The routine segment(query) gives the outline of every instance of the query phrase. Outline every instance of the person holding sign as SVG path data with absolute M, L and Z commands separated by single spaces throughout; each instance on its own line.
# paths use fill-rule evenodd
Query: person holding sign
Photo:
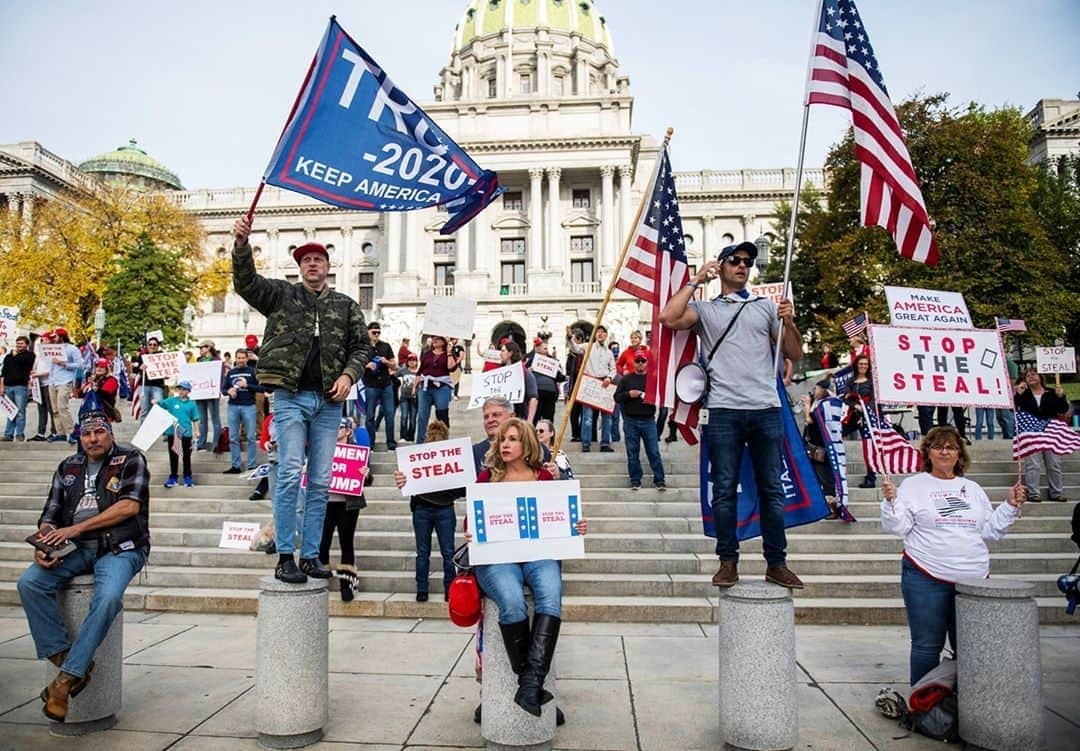
M 538 336 L 534 340 L 534 347 L 525 360 L 528 371 L 534 377 L 536 385 L 537 405 L 533 420 L 534 424 L 539 424 L 540 419 L 554 420 L 555 407 L 558 399 L 559 383 L 564 382 L 566 378 L 557 360 L 553 360 L 555 373 L 543 372 L 533 366 L 536 357 L 550 358 L 548 342 Z M 526 392 L 528 395 L 528 384 L 526 384 Z M 549 362 L 548 359 L 540 362 Z
M 523 356 L 520 346 L 512 340 L 508 340 L 500 347 L 500 355 L 503 366 L 520 363 L 524 374 L 524 381 L 525 385 L 523 401 L 514 405 L 515 416 L 531 423 L 534 421 L 538 403 L 538 388 L 537 381 L 532 371 L 523 364 Z
M 356 576 L 354 538 L 360 511 L 367 505 L 363 492 L 358 495 L 348 495 L 337 493 L 330 493 L 319 548 L 319 560 L 325 567 L 330 561 L 330 552 L 334 531 L 337 530 L 340 550 L 340 570 Z M 340 421 L 337 439 L 337 444 L 355 444 L 356 440 L 351 418 L 343 417 Z M 354 598 L 352 582 L 347 578 L 339 577 L 340 596 L 343 602 L 351 602 Z M 365 481 L 365 486 L 370 473 L 370 465 L 366 465 L 359 470 Z M 366 437 L 366 430 L 360 432 Z
M 58 434 L 48 440 L 66 440 L 70 444 L 75 444 L 74 425 L 68 404 L 76 378 L 76 374 L 82 363 L 82 356 L 77 347 L 71 343 L 67 331 L 62 328 L 56 328 L 53 333 L 53 342 L 60 345 L 59 354 L 52 356 L 49 377 L 49 395 L 54 425 Z
M 159 354 L 160 348 L 160 343 L 158 339 L 151 337 L 147 339 L 146 353 L 140 352 L 133 361 L 133 369 L 135 373 L 140 375 L 142 381 L 143 395 L 143 405 L 142 420 L 149 414 L 151 405 L 165 398 L 165 378 L 149 379 L 145 373 L 144 354 L 149 355 Z
M 459 360 L 447 351 L 447 338 L 439 335 L 433 335 L 430 340 L 430 348 L 422 352 L 416 385 L 418 402 L 416 428 L 417 443 L 421 443 L 426 432 L 432 406 L 434 406 L 436 418 L 449 426 L 449 406 L 452 395 L 452 381 L 449 374 L 459 366 Z
M 415 494 L 410 497 L 410 508 L 416 545 L 415 573 L 417 602 L 428 601 L 432 531 L 436 534 L 440 550 L 443 572 L 444 599 L 449 600 L 449 586 L 455 575 L 455 567 L 453 562 L 456 521 L 454 502 L 466 495 L 463 487 Z M 439 420 L 430 422 L 423 442 L 430 443 L 448 440 L 450 436 L 448 427 Z M 395 481 L 401 476 L 401 488 L 404 483 L 404 475 L 395 471 Z
M 1063 390 L 1059 385 L 1053 392 L 1046 390 L 1044 377 L 1033 368 L 1028 368 L 1025 374 L 1026 389 L 1017 394 L 1015 401 L 1017 411 L 1024 412 L 1042 420 L 1060 418 L 1068 412 L 1070 407 Z M 1061 457 L 1048 450 L 1034 453 L 1023 458 L 1023 483 L 1027 500 L 1035 502 L 1041 501 L 1041 474 L 1040 459 L 1045 465 L 1047 473 L 1050 501 L 1067 502 L 1063 492 Z
M 1019 515 L 1025 499 L 1023 485 L 1018 481 L 1009 491 L 1007 501 L 994 509 L 983 488 L 963 476 L 971 464 L 966 444 L 955 427 L 939 426 L 931 429 L 921 442 L 922 473 L 909 477 L 897 489 L 889 479 L 884 482 L 881 521 L 883 530 L 904 539 L 901 584 L 911 639 L 910 662 L 910 684 L 914 684 L 937 665 L 947 635 L 952 648 L 956 650 L 955 582 L 966 578 L 985 578 L 989 576 L 990 562 L 986 541 L 1001 539 Z
M 29 338 L 25 336 L 17 336 L 15 344 L 15 350 L 4 356 L 0 379 L 0 395 L 6 396 L 16 405 L 18 412 L 15 418 L 8 419 L 2 441 L 25 440 L 26 407 L 29 400 L 29 381 L 35 360 L 35 355 L 29 348 Z
M 196 451 L 205 451 L 216 447 L 221 433 L 220 396 L 196 400 L 196 404 L 200 418 L 200 423 L 203 427 L 196 447 Z M 205 339 L 199 343 L 199 353 L 195 362 L 221 362 L 221 357 L 216 348 L 213 340 Z M 226 371 L 223 366 L 218 376 L 223 376 Z
M 604 388 L 607 388 L 616 377 L 615 360 L 607 344 L 607 329 L 600 324 L 595 331 L 595 343 L 589 354 L 589 359 L 584 365 L 585 375 L 600 379 Z M 581 430 L 582 451 L 586 453 L 591 451 L 594 417 L 598 410 L 586 405 L 582 405 Z M 600 412 L 600 452 L 614 452 L 610 445 L 612 438 L 612 414 Z M 578 343 L 575 338 L 568 345 L 571 352 L 580 358 L 584 356 L 587 346 L 584 342 Z

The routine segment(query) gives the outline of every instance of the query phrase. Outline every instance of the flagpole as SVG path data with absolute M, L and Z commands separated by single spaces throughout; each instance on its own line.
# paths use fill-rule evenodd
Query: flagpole
M 608 288 L 592 329 L 576 375 L 573 389 L 567 402 L 566 407 L 554 445 L 553 456 L 559 452 L 566 431 L 573 405 L 576 401 L 585 370 L 595 341 L 596 329 L 600 325 L 607 306 L 613 293 L 632 240 L 646 205 L 650 198 L 649 191 L 644 191 L 638 209 L 626 238 L 616 266 L 613 271 L 610 279 Z M 670 143 L 674 130 L 670 126 L 666 132 L 661 148 L 661 157 Z M 660 163 L 658 159 L 657 168 Z

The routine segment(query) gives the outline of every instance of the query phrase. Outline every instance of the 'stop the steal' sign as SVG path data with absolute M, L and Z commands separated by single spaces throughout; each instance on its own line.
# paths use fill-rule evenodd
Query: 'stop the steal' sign
M 513 404 L 523 402 L 525 393 L 524 369 L 523 363 L 519 362 L 484 372 L 475 373 L 473 377 L 471 396 L 466 409 L 472 409 L 480 407 L 486 399 L 492 396 L 502 396 L 506 398 Z
M 0 340 L 13 340 L 16 335 L 19 308 L 10 306 L 0 306 Z
M 585 557 L 584 540 L 575 527 L 582 517 L 580 485 L 575 481 L 475 483 L 467 488 L 467 503 L 469 526 L 473 533 L 473 540 L 469 546 L 470 561 L 472 565 Z
M 440 490 L 462 488 L 476 480 L 476 469 L 470 438 L 460 438 L 411 446 L 399 446 L 396 450 L 398 468 L 406 476 L 406 482 L 401 491 L 403 496 Z
M 1037 365 L 1037 371 L 1042 374 L 1067 373 L 1076 373 L 1076 366 L 1075 349 L 1071 347 L 1057 346 L 1053 347 L 1036 347 Z
M 891 323 L 895 326 L 914 326 L 932 328 L 967 329 L 974 327 L 962 294 L 956 292 L 918 289 L 914 288 L 885 286 L 885 291 L 891 318 Z
M 446 204 L 451 216 L 440 232 L 450 234 L 474 216 L 502 192 L 494 172 L 481 169 L 437 124 L 391 81 L 387 73 L 331 18 L 290 118 L 265 173 L 265 181 L 343 208 L 378 211 L 405 211 Z
M 179 374 L 185 362 L 182 352 L 143 353 L 142 358 L 142 370 L 146 378 L 154 380 L 168 378 Z

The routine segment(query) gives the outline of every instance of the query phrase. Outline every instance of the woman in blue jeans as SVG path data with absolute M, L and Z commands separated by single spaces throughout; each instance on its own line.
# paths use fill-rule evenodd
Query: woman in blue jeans
M 426 432 L 432 406 L 434 406 L 436 418 L 448 426 L 450 425 L 449 406 L 453 393 L 453 387 L 450 373 L 458 367 L 458 360 L 447 351 L 447 341 L 443 336 L 431 336 L 431 347 L 422 353 L 416 379 L 417 405 L 416 433 L 417 443 L 422 443 Z
M 432 531 L 436 533 L 442 560 L 444 599 L 449 600 L 449 586 L 455 575 L 455 569 L 453 561 L 456 521 L 454 504 L 456 500 L 465 496 L 465 488 L 457 488 L 412 495 L 409 501 L 416 544 L 415 574 L 416 578 L 416 602 L 428 601 Z M 429 423 L 424 441 L 429 443 L 447 440 L 449 436 L 449 428 L 441 421 L 437 420 Z M 395 476 L 399 489 L 404 486 L 405 476 L 396 471 Z
M 947 635 L 954 652 L 956 647 L 955 602 L 955 582 L 962 579 L 989 577 L 989 554 L 985 540 L 1002 538 L 1018 516 L 1026 496 L 1020 481 L 1010 488 L 1007 501 L 994 509 L 982 488 L 963 476 L 971 462 L 964 442 L 956 429 L 950 426 L 932 427 L 921 443 L 922 473 L 907 478 L 897 489 L 889 479 L 884 482 L 881 518 L 883 529 L 904 539 L 901 585 L 911 637 L 910 680 L 911 686 L 937 665 Z

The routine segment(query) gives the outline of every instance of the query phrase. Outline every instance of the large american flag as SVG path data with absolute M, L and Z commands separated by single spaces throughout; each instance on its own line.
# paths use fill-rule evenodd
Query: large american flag
M 679 367 L 695 359 L 698 339 L 690 330 L 674 330 L 660 325 L 659 315 L 670 298 L 690 280 L 683 230 L 667 146 L 662 151 L 649 199 L 634 233 L 625 261 L 616 280 L 615 287 L 653 305 L 651 346 L 654 362 L 648 373 L 645 402 L 671 409 L 671 416 L 688 442 L 697 443 L 698 405 L 679 402 L 675 397 L 674 380 Z
M 853 0 L 824 0 L 810 60 L 806 104 L 827 104 L 849 109 L 852 113 L 856 155 L 861 165 L 861 201 L 863 226 L 883 226 L 891 233 L 902 257 L 932 265 L 936 263 L 938 254 L 925 204 L 902 132 L 869 38 Z
M 1065 423 L 1056 419 L 1043 420 L 1027 412 L 1019 411 L 1016 414 L 1016 434 L 1013 440 L 1013 457 L 1017 460 L 1036 453 L 1047 451 L 1057 455 L 1067 455 L 1080 450 L 1080 436 Z
M 864 418 L 860 428 L 864 458 L 867 468 L 873 471 L 888 474 L 909 474 L 921 470 L 922 461 L 920 451 L 914 447 L 887 422 L 880 417 L 876 408 L 869 408 L 860 398 L 859 406 L 862 410 Z

